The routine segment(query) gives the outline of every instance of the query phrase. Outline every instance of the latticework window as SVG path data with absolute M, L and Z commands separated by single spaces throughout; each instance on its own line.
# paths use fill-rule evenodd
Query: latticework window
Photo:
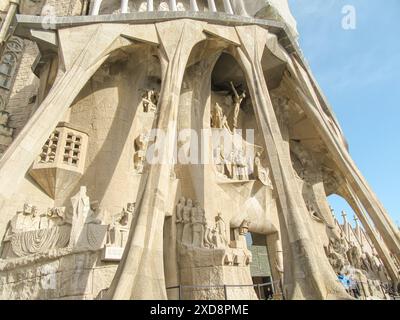
M 59 143 L 60 136 L 60 132 L 56 130 L 55 130 L 46 142 L 42 149 L 42 151 L 39 157 L 39 162 L 42 163 L 54 163 L 56 155 L 57 148 Z
M 64 151 L 63 160 L 64 163 L 69 165 L 78 166 L 80 158 L 82 139 L 82 137 L 73 133 L 69 132 L 67 135 Z
M 2 87 L 6 89 L 10 89 L 12 79 L 14 75 L 17 64 L 17 60 L 16 56 L 12 53 L 6 53 L 3 58 L 0 65 L 0 87 Z

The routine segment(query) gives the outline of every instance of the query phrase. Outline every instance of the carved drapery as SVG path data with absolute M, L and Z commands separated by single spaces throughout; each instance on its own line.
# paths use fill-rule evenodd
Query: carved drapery
M 44 229 L 18 233 L 13 234 L 11 238 L 11 248 L 13 252 L 19 257 L 27 256 L 33 254 L 44 252 L 53 249 L 65 248 L 68 244 L 71 230 L 70 226 L 61 226 L 48 229 Z

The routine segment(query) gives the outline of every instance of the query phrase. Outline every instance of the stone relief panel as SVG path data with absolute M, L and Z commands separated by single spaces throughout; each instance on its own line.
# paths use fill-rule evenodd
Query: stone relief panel
M 68 298 L 81 299 L 94 299 L 101 292 L 108 288 L 116 271 L 117 263 L 122 257 L 123 250 L 127 242 L 130 226 L 134 215 L 135 203 L 129 203 L 121 212 L 114 215 L 110 224 L 104 224 L 99 217 L 101 211 L 97 201 L 91 201 L 87 194 L 86 187 L 81 187 L 78 193 L 71 198 L 71 208 L 59 207 L 50 208 L 43 210 L 34 205 L 26 203 L 23 207 L 11 220 L 2 240 L 0 256 L 0 298 L 25 299 L 43 298 L 48 299 Z M 13 278 L 18 276 L 18 281 Z
M 96 210 L 97 210 L 86 194 L 86 187 L 81 187 L 80 192 L 71 198 L 72 206 L 72 212 L 67 212 L 66 207 L 60 207 L 50 208 L 41 213 L 37 207 L 27 203 L 24 206 L 23 210 L 18 212 L 10 221 L 2 242 L 2 248 L 1 259 L 14 259 L 39 254 L 50 254 L 51 251 L 67 248 L 71 251 L 92 251 L 99 250 L 105 245 L 106 235 L 109 226 L 103 224 L 101 220 L 97 218 Z
M 224 299 L 224 289 L 206 288 L 212 277 L 214 285 L 232 284 L 240 286 L 252 283 L 250 272 L 250 265 L 252 258 L 251 253 L 247 248 L 245 237 L 250 223 L 249 221 L 243 221 L 241 227 L 231 231 L 233 239 L 231 239 L 229 227 L 220 213 L 216 214 L 214 222 L 207 221 L 205 212 L 199 203 L 189 198 L 182 197 L 176 207 L 176 237 L 179 263 L 180 283 L 184 286 L 189 286 L 193 289 L 185 289 L 183 293 L 185 298 Z M 253 287 L 239 288 L 230 290 L 230 298 L 234 299 L 236 295 L 256 299 Z
M 9 123 L 10 115 L 8 112 L 4 111 L 4 101 L 2 97 L 0 97 L 0 156 L 12 142 L 13 141 L 13 137 L 14 129 L 9 127 Z
M 348 226 L 346 221 L 344 227 L 337 225 L 338 237 L 331 236 L 328 247 L 325 247 L 325 251 L 331 265 L 336 274 L 340 274 L 345 275 L 357 283 L 354 287 L 358 292 L 359 295 L 367 299 L 373 297 L 382 299 L 386 299 L 385 290 L 381 284 L 388 283 L 389 278 L 383 264 L 375 250 L 373 248 L 371 254 L 366 247 L 364 247 L 349 225 Z
M 48 251 L 52 249 L 57 249 L 64 248 L 68 245 L 71 226 L 65 220 L 65 208 L 54 208 L 50 209 L 45 213 L 39 213 L 37 207 L 25 203 L 23 210 L 14 216 L 9 223 L 7 230 L 3 238 L 2 249 L 3 247 L 1 258 L 4 259 L 22 257 Z
M 243 138 L 243 129 L 239 128 L 243 125 L 244 106 L 247 95 L 246 91 L 238 88 L 230 81 L 230 91 L 213 92 L 212 104 L 210 114 L 210 125 L 214 135 L 218 135 L 219 139 L 213 139 L 213 159 L 217 174 L 222 180 L 239 181 L 250 181 L 255 180 L 259 181 L 266 186 L 272 188 L 272 182 L 270 178 L 270 169 L 263 165 L 262 156 L 264 149 L 260 146 L 250 143 Z
M 112 222 L 108 227 L 106 244 L 103 250 L 102 255 L 102 261 L 121 261 L 123 253 L 128 240 L 129 233 L 133 218 L 135 217 L 135 203 L 128 203 L 126 207 L 119 213 L 115 214 L 112 218 Z
M 11 89 L 13 85 L 21 59 L 24 48 L 24 44 L 23 40 L 13 35 L 7 42 L 2 56 L 0 62 L 0 157 L 13 141 L 14 128 L 9 127 L 10 113 L 5 110 L 11 93 Z
M 176 213 L 177 235 L 177 241 L 181 244 L 188 247 L 210 249 L 226 248 L 228 244 L 226 225 L 220 213 L 215 219 L 215 224 L 213 225 L 206 220 L 204 210 L 197 201 L 195 204 L 191 198 L 186 199 L 182 197 L 177 206 Z

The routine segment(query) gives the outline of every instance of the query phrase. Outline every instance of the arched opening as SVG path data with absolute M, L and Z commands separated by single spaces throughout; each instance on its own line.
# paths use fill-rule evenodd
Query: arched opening
M 271 264 L 269 250 L 266 236 L 265 235 L 249 232 L 246 237 L 247 245 L 252 254 L 252 261 L 250 265 L 251 271 L 251 275 L 253 283 L 256 287 L 256 292 L 259 300 L 269 300 L 273 299 L 279 289 L 280 283 L 274 280 Z
M 367 298 L 372 297 L 376 297 L 380 299 L 385 299 L 385 295 L 390 291 L 392 286 L 390 275 L 381 256 L 381 248 L 376 247 L 377 243 L 372 237 L 370 227 L 374 228 L 372 223 L 368 217 L 358 217 L 358 213 L 353 210 L 355 204 L 349 204 L 346 199 L 337 194 L 332 194 L 327 197 L 330 204 L 335 219 L 336 227 L 339 232 L 340 236 L 339 240 L 331 240 L 329 247 L 327 249 L 327 254 L 332 266 L 340 276 L 349 279 L 350 283 L 349 291 L 356 298 L 362 297 Z M 362 222 L 368 224 L 366 227 Z M 378 244 L 383 246 L 383 243 Z
M 343 212 L 345 213 L 348 218 L 347 220 L 350 224 L 350 225 L 354 227 L 355 223 L 354 218 L 356 217 L 356 213 L 354 212 L 352 208 L 344 198 L 336 194 L 333 194 L 329 196 L 328 195 L 327 199 L 329 203 L 332 210 L 332 214 L 334 215 L 336 219 L 342 223 L 343 223 Z

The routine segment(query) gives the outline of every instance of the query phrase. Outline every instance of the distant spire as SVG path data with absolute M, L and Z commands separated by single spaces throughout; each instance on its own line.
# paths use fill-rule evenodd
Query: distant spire
M 331 207 L 333 206 L 329 206 L 332 216 L 336 219 L 335 213 L 333 208 Z
M 347 213 L 343 210 L 341 214 L 343 218 L 343 224 L 346 224 L 347 222 Z
M 355 215 L 354 214 L 354 219 L 356 227 L 360 226 L 359 225 L 358 222 L 359 220 L 357 216 Z

